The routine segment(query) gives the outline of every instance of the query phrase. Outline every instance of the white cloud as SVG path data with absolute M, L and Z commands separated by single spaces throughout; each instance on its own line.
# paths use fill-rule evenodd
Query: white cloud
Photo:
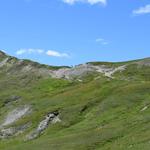
M 17 55 L 21 55 L 25 53 L 26 53 L 26 51 L 22 49 L 18 50 L 16 53 Z
M 71 5 L 75 4 L 77 2 L 88 3 L 92 5 L 97 4 L 101 4 L 106 5 L 107 4 L 107 0 L 63 0 L 63 2 L 64 2 Z
M 106 45 L 110 43 L 106 41 L 106 40 L 102 38 L 98 38 L 97 37 L 96 42 L 101 44 L 102 45 Z
M 40 54 L 44 53 L 44 50 L 40 49 L 21 49 L 16 52 L 17 55 L 30 54 L 34 53 L 37 54 L 35 53 Z
M 21 49 L 17 51 L 16 50 L 16 55 L 32 54 L 42 54 L 47 55 L 53 57 L 64 57 L 69 58 L 70 57 L 69 54 L 65 53 L 61 53 L 57 51 L 51 50 L 45 51 L 47 50 L 39 49 Z
M 138 9 L 133 11 L 134 16 L 135 15 L 146 14 L 150 13 L 150 4 L 147 5 L 143 7 L 138 8 Z
M 45 53 L 49 56 L 58 57 L 68 57 L 70 56 L 66 53 L 61 53 L 57 51 L 51 50 L 49 50 Z

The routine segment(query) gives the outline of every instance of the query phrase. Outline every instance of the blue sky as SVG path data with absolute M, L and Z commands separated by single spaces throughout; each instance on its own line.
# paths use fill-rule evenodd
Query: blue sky
M 0 49 L 5 51 L 9 54 L 21 58 L 32 59 L 32 60 L 51 65 L 73 65 L 91 61 L 122 61 L 147 57 L 150 57 L 150 4 L 149 0 L 0 0 Z

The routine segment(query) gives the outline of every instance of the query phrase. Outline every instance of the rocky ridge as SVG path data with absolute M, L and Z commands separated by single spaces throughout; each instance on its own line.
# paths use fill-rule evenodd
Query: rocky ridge
M 45 65 L 41 65 L 35 62 L 33 62 L 26 60 L 20 60 L 14 57 L 9 56 L 2 52 L 0 52 L 0 56 L 1 58 L 0 63 L 0 67 L 1 71 L 3 69 L 7 75 L 13 75 L 20 74 L 20 75 L 32 73 L 39 76 L 45 77 L 62 78 L 70 80 L 79 77 L 81 77 L 89 73 L 90 72 L 95 72 L 100 73 L 107 77 L 112 78 L 113 74 L 118 71 L 122 71 L 126 69 L 124 68 L 127 66 L 123 65 L 118 67 L 110 67 L 106 65 L 93 65 L 89 63 L 78 65 L 74 67 L 61 67 L 59 68 L 55 67 L 51 67 L 51 68 Z

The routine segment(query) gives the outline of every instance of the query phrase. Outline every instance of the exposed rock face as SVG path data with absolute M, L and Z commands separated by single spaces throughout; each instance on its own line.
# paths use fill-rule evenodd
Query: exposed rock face
M 7 129 L 2 129 L 0 132 L 0 138 L 6 138 L 15 134 L 16 133 L 15 128 L 12 127 Z
M 52 112 L 54 113 L 50 113 L 44 117 L 46 118 L 40 122 L 36 130 L 31 133 L 32 134 L 27 135 L 27 140 L 31 140 L 36 138 L 42 134 L 45 129 L 47 129 L 48 125 L 50 124 L 54 124 L 61 121 L 59 118 L 59 113 L 57 112 Z
M 32 62 L 24 60 L 20 60 L 16 58 L 9 56 L 6 55 L 2 52 L 0 56 L 3 59 L 0 59 L 0 68 L 5 68 L 5 73 L 6 71 L 7 75 L 18 75 L 18 74 L 22 75 L 32 73 L 39 76 L 45 77 L 62 78 L 66 79 L 71 80 L 75 78 L 79 78 L 85 75 L 90 72 L 96 72 L 101 73 L 110 78 L 112 78 L 112 76 L 115 72 L 120 70 L 120 71 L 125 69 L 125 66 L 121 66 L 116 68 L 109 67 L 106 65 L 93 65 L 89 63 L 88 64 L 84 64 L 78 65 L 74 67 L 68 68 L 70 67 L 62 67 L 58 69 L 49 69 L 51 68 L 44 66 L 46 65 L 41 65 L 35 62 Z
M 90 72 L 96 72 L 104 74 L 107 77 L 112 78 L 114 77 L 112 77 L 115 72 L 120 71 L 124 71 L 126 67 L 125 65 L 114 68 L 110 67 L 108 67 L 105 65 L 97 65 L 97 66 L 90 64 L 81 64 L 83 65 L 79 65 L 75 67 L 66 69 L 60 69 L 56 71 L 53 71 L 52 73 L 52 77 L 57 78 L 61 78 L 72 79 L 74 78 L 83 76 Z
M 90 72 L 96 72 L 100 73 L 109 78 L 113 78 L 113 74 L 117 72 L 118 71 L 123 71 L 126 69 L 127 65 L 121 65 L 118 67 L 110 67 L 109 65 L 105 64 L 100 64 L 94 65 L 91 63 L 84 64 L 78 65 L 74 67 L 59 67 L 42 65 L 38 63 L 26 60 L 21 60 L 14 57 L 9 56 L 4 53 L 5 52 L 0 51 L 0 74 L 2 69 L 6 70 L 4 71 L 6 74 L 7 75 L 26 75 L 33 74 L 36 76 L 45 77 L 62 78 L 70 80 L 75 79 L 73 78 L 79 79 L 85 75 Z M 146 59 L 131 62 L 128 64 L 134 64 L 141 65 L 150 66 L 150 58 L 146 58 Z
M 2 67 L 6 64 L 9 59 L 10 58 L 6 58 L 0 62 L 0 67 Z
M 27 129 L 30 125 L 28 124 L 23 125 L 14 127 L 11 127 L 7 128 L 8 125 L 10 125 L 15 122 L 22 118 L 24 116 L 31 111 L 30 106 L 21 106 L 23 107 L 19 107 L 8 113 L 8 114 L 5 119 L 3 124 L 1 125 L 0 126 L 0 139 L 7 138 L 12 136 L 17 135 L 20 133 L 21 133 Z M 11 97 L 14 98 L 20 98 L 18 97 Z
M 24 132 L 30 125 L 29 123 L 21 126 L 16 127 L 12 127 L 4 129 L 3 128 L 0 132 L 0 139 L 8 138 L 19 134 Z
M 1 129 L 3 127 L 11 124 L 18 120 L 25 115 L 30 111 L 30 107 L 28 106 L 22 106 L 24 107 L 19 107 L 15 109 L 11 112 L 9 113 L 8 114 L 4 122 L 0 127 Z
M 19 60 L 19 59 L 8 56 L 9 57 L 3 58 L 0 62 L 0 70 L 1 68 L 0 73 L 2 69 L 3 70 L 4 70 L 7 76 L 8 75 L 21 75 L 19 76 L 27 74 L 32 73 L 39 76 L 50 76 L 51 74 L 51 70 L 46 68 L 47 67 L 42 67 L 42 64 L 41 67 L 38 63 L 34 62 L 29 62 L 25 60 Z
M 96 66 L 98 72 L 103 73 L 106 77 L 113 78 L 113 74 L 119 71 L 124 71 L 126 69 L 126 65 L 121 66 L 114 68 L 107 68 L 109 67 L 102 65 L 104 66 Z
M 13 76 L 14 75 L 21 76 L 33 74 L 36 76 L 46 77 L 50 77 L 52 75 L 53 71 L 58 69 L 62 67 L 58 67 L 52 66 L 42 65 L 36 62 L 34 62 L 27 60 L 21 60 L 11 56 L 6 55 L 4 52 L 0 51 L 0 72 L 4 73 L 9 76 L 9 75 Z M 63 67 L 63 68 L 67 68 L 65 67 Z
M 88 73 L 88 72 L 92 72 L 96 70 L 93 68 L 94 67 L 88 64 L 81 64 L 83 65 L 79 65 L 72 68 L 60 69 L 52 72 L 52 77 L 59 78 L 73 79 L 73 78 L 82 76 Z
M 84 76 L 85 75 L 90 72 L 96 72 L 101 73 L 110 78 L 112 78 L 112 76 L 115 72 L 120 71 L 125 69 L 125 66 L 121 66 L 116 68 L 107 67 L 106 65 L 101 65 L 97 66 L 89 64 L 84 64 L 80 65 L 70 68 L 63 68 L 56 70 L 50 70 L 46 68 L 37 68 L 34 66 L 30 64 L 24 66 L 19 70 L 18 71 L 22 74 L 29 72 L 31 73 L 32 72 L 37 74 L 41 76 L 50 76 L 54 78 L 63 78 L 71 80 L 75 78 Z M 3 60 L 0 64 L 0 67 L 5 66 L 7 62 L 9 59 L 5 58 L 7 59 Z M 19 72 L 14 72 L 16 70 L 11 69 L 10 69 L 8 73 L 9 74 L 14 74 Z M 21 60 L 15 63 L 17 64 L 14 64 L 18 66 L 23 63 Z M 11 71 L 13 70 L 13 72 Z M 12 66 L 13 68 L 13 65 Z
M 139 65 L 141 65 L 144 66 L 142 65 L 146 66 L 150 66 L 150 58 L 146 58 L 146 59 L 138 61 L 137 64 Z

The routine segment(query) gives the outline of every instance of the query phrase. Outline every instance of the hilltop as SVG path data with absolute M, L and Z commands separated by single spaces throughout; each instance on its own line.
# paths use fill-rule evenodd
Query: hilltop
M 72 67 L 64 66 L 50 66 L 41 64 L 28 60 L 22 60 L 8 55 L 1 51 L 0 52 L 0 149 L 5 150 L 58 150 L 77 150 L 128 150 L 149 150 L 150 144 L 150 133 L 149 129 L 150 123 L 150 119 L 149 115 L 150 111 L 150 58 L 143 59 L 124 62 L 113 63 L 109 62 L 90 62 Z

